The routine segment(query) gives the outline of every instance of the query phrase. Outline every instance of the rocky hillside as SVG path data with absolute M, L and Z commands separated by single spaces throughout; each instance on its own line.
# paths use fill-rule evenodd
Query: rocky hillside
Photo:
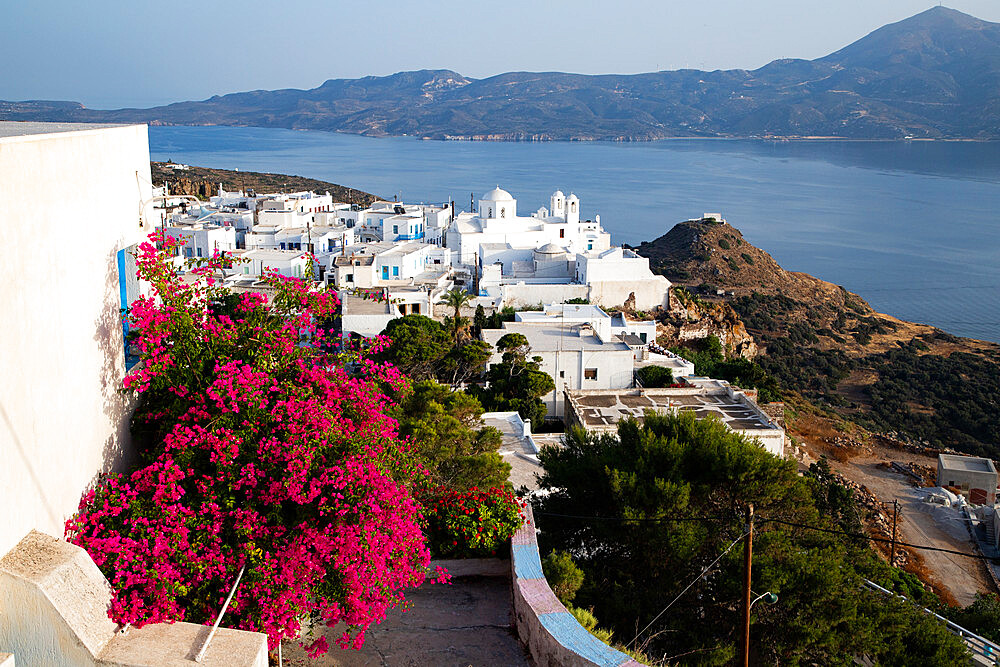
M 378 199 L 375 195 L 344 186 L 309 178 L 279 174 L 239 171 L 191 166 L 184 170 L 175 170 L 169 166 L 174 163 L 150 162 L 152 183 L 159 185 L 167 182 L 170 193 L 191 195 L 206 199 L 216 193 L 220 184 L 228 191 L 252 189 L 259 193 L 311 191 L 321 194 L 327 192 L 333 195 L 334 201 L 367 205 Z
M 93 122 L 144 122 L 153 124 L 257 126 L 336 131 L 374 136 L 405 135 L 444 139 L 505 140 L 650 140 L 668 137 L 731 136 L 747 137 L 942 138 L 1000 138 L 1000 26 L 944 7 L 936 7 L 881 29 L 831 54 L 815 60 L 781 59 L 754 70 L 662 71 L 631 75 L 584 75 L 556 72 L 509 72 L 477 81 L 450 70 L 410 71 L 387 76 L 329 80 L 316 88 L 242 92 L 148 109 L 92 110 L 71 102 L 0 102 L 0 119 Z
M 658 317 L 658 342 L 664 346 L 684 345 L 691 341 L 703 340 L 711 336 L 717 337 L 728 355 L 751 360 L 758 354 L 758 347 L 739 316 L 728 303 L 720 302 L 710 303 L 693 296 L 685 289 L 672 289 L 670 297 L 670 309 Z
M 760 351 L 756 361 L 777 380 L 786 394 L 797 396 L 835 418 L 854 421 L 873 431 L 894 434 L 899 439 L 1000 457 L 1000 421 L 995 418 L 1000 406 L 1000 345 L 952 336 L 931 326 L 903 321 L 874 311 L 860 296 L 811 275 L 783 270 L 768 253 L 747 243 L 738 229 L 724 223 L 706 220 L 681 222 L 662 237 L 636 247 L 638 253 L 649 258 L 652 269 L 668 277 L 704 311 L 731 308 Z M 736 322 L 730 321 L 729 330 L 740 330 Z

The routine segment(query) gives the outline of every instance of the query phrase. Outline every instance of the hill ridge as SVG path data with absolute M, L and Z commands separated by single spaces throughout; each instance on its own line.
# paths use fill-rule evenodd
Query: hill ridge
M 73 102 L 0 102 L 0 119 L 109 122 L 146 122 L 152 124 L 257 126 L 335 131 L 372 136 L 416 136 L 437 139 L 496 140 L 651 140 L 672 137 L 833 137 L 855 139 L 1000 139 L 1000 26 L 952 9 L 936 7 L 879 28 L 839 50 L 815 60 L 778 59 L 754 70 L 681 70 L 626 74 L 587 75 L 562 72 L 507 72 L 476 80 L 449 69 L 423 69 L 355 79 L 328 79 L 317 88 L 243 91 L 145 109 L 94 110 Z

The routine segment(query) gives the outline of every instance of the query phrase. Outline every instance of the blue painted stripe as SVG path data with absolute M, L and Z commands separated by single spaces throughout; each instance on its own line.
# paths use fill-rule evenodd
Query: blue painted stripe
M 515 568 L 515 574 L 517 578 L 531 579 L 544 578 L 544 574 L 541 566 L 540 557 L 537 545 L 533 544 L 527 545 L 512 545 L 512 556 L 514 560 Z
M 631 659 L 629 656 L 606 645 L 580 625 L 574 617 L 568 612 L 557 612 L 538 615 L 538 617 L 543 627 L 563 646 L 584 658 L 602 667 L 618 667 Z

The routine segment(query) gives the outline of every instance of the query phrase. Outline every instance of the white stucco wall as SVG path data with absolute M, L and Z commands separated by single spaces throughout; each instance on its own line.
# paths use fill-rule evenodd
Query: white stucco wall
M 124 371 L 117 251 L 140 241 L 151 229 L 140 227 L 140 204 L 151 196 L 147 131 L 144 125 L 7 137 L 0 131 L 0 221 L 8 251 L 0 265 L 0 431 L 0 457 L 4 470 L 0 493 L 0 556 L 8 551 L 32 528 L 62 536 L 64 520 L 75 511 L 82 493 L 98 473 L 120 465 L 128 443 L 128 407 L 117 393 Z M 9 135 L 13 124 L 0 123 Z

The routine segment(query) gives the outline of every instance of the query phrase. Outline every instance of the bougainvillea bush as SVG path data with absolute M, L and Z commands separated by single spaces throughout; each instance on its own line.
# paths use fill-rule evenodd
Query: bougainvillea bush
M 521 503 L 509 489 L 497 487 L 482 490 L 474 487 L 467 491 L 444 491 L 425 509 L 428 538 L 435 556 L 449 558 L 483 557 L 497 554 L 498 548 L 507 542 L 521 525 L 524 517 Z
M 311 289 L 309 282 L 271 274 L 264 279 L 267 293 L 230 293 L 215 278 L 228 262 L 216 256 L 181 276 L 168 262 L 177 241 L 167 238 L 143 244 L 137 257 L 139 276 L 151 285 L 151 294 L 133 304 L 128 315 L 136 338 L 131 345 L 143 361 L 126 376 L 125 388 L 139 398 L 132 429 L 142 460 L 132 474 L 107 476 L 82 499 L 78 514 L 67 522 L 67 539 L 87 550 L 110 581 L 115 594 L 108 614 L 117 622 L 136 625 L 164 621 L 212 622 L 243 566 L 246 570 L 226 613 L 226 625 L 266 632 L 272 649 L 284 637 L 298 637 L 302 621 L 328 625 L 346 623 L 340 644 L 360 646 L 366 629 L 403 601 L 403 590 L 423 582 L 430 556 L 420 526 L 420 508 L 411 493 L 419 469 L 396 434 L 396 422 L 387 416 L 388 400 L 380 388 L 397 387 L 404 381 L 394 368 L 374 363 L 363 353 L 324 353 L 322 321 L 328 321 L 337 306 L 335 293 Z M 316 655 L 328 649 L 322 637 L 307 647 Z

